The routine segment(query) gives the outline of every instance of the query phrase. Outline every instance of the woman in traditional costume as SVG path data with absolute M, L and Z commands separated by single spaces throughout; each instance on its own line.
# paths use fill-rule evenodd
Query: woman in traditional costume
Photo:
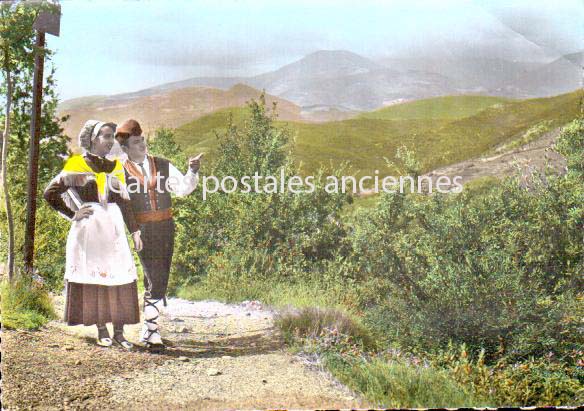
M 86 122 L 79 136 L 79 146 L 85 150 L 85 155 L 73 155 L 67 160 L 61 173 L 53 179 L 44 192 L 44 197 L 49 204 L 72 222 L 66 245 L 66 267 L 65 271 L 66 291 L 65 321 L 70 325 L 96 325 L 98 332 L 97 344 L 103 346 L 111 346 L 114 341 L 129 351 L 133 346 L 123 335 L 123 324 L 134 324 L 140 322 L 138 300 L 136 267 L 127 241 L 124 223 L 132 235 L 135 249 L 139 252 L 142 247 L 139 228 L 129 203 L 129 197 L 126 189 L 124 169 L 119 160 L 112 161 L 106 158 L 114 143 L 115 124 L 91 120 Z M 105 325 L 109 322 L 113 323 L 113 342 Z

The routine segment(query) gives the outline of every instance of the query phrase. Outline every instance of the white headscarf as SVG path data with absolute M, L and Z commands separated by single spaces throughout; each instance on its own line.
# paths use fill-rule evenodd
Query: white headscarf
M 81 130 L 78 137 L 78 142 L 80 147 L 86 150 L 89 150 L 92 140 L 96 138 L 99 133 L 100 129 L 105 126 L 109 126 L 116 130 L 116 124 L 111 122 L 104 122 L 97 120 L 88 120 L 84 125 Z

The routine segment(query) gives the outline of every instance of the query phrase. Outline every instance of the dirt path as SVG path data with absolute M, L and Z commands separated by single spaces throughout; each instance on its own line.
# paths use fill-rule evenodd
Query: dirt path
M 557 174 L 565 172 L 566 160 L 554 150 L 554 144 L 560 133 L 561 127 L 544 134 L 536 140 L 513 150 L 505 150 L 504 146 L 500 148 L 502 152 L 488 156 L 484 156 L 463 161 L 436 169 L 423 176 L 432 178 L 432 186 L 436 187 L 437 179 L 442 176 L 448 176 L 451 180 L 457 176 L 463 177 L 460 183 L 464 184 L 482 177 L 494 177 L 501 178 L 517 174 L 519 170 L 523 176 L 530 175 L 534 170 L 540 171 L 544 170 L 546 166 L 550 166 Z M 365 190 L 359 195 L 365 197 L 376 194 L 373 190 Z M 454 189 L 454 185 L 450 187 L 441 184 L 441 190 Z M 423 186 L 428 187 L 424 182 Z
M 38 332 L 3 331 L 2 343 L 3 406 L 7 409 L 109 409 L 138 410 L 288 408 L 345 408 L 365 406 L 362 401 L 317 366 L 298 356 L 292 355 L 285 350 L 280 336 L 273 325 L 273 312 L 255 304 L 229 305 L 211 301 L 193 302 L 171 298 L 161 321 L 171 347 L 163 354 L 151 354 L 142 350 L 128 353 L 116 348 L 102 348 L 94 345 L 94 327 L 67 327 L 61 322 L 55 320 Z M 127 331 L 128 340 L 137 341 L 140 326 L 131 326 Z
M 557 128 L 543 135 L 534 141 L 516 149 L 485 157 L 476 158 L 436 169 L 425 175 L 433 178 L 434 185 L 438 177 L 443 176 L 461 176 L 463 185 L 480 177 L 496 177 L 501 178 L 513 175 L 520 171 L 524 177 L 535 171 L 543 171 L 548 165 L 557 173 L 562 173 L 566 165 L 566 161 L 560 154 L 553 150 L 554 144 L 558 137 L 561 129 Z

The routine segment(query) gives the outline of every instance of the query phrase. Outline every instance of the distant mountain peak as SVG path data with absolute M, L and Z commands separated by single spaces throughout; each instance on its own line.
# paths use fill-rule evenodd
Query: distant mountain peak
M 382 67 L 373 61 L 356 53 L 345 50 L 320 50 L 309 54 L 297 62 L 298 63 L 304 62 L 305 63 L 310 63 L 329 62 L 337 65 L 350 63 L 356 66 L 360 66 L 371 69 L 376 69 Z
M 344 50 L 321 50 L 312 53 L 295 62 L 286 65 L 275 71 L 254 77 L 251 82 L 255 86 L 261 85 L 268 90 L 273 90 L 277 94 L 294 87 L 299 83 L 305 83 L 306 81 L 328 79 L 361 74 L 381 69 L 384 67 L 371 60 L 352 52 Z
M 334 57 L 343 56 L 359 58 L 363 58 L 363 57 L 356 53 L 351 51 L 339 49 L 340 50 L 318 50 L 309 54 L 305 56 L 305 58 L 318 57 Z

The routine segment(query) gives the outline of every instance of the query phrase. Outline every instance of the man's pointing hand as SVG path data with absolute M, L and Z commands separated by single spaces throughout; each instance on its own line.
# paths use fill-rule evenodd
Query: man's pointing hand
M 200 162 L 202 157 L 204 153 L 201 153 L 197 155 L 197 156 L 189 158 L 189 167 L 194 173 L 198 172 L 198 171 L 200 167 Z

